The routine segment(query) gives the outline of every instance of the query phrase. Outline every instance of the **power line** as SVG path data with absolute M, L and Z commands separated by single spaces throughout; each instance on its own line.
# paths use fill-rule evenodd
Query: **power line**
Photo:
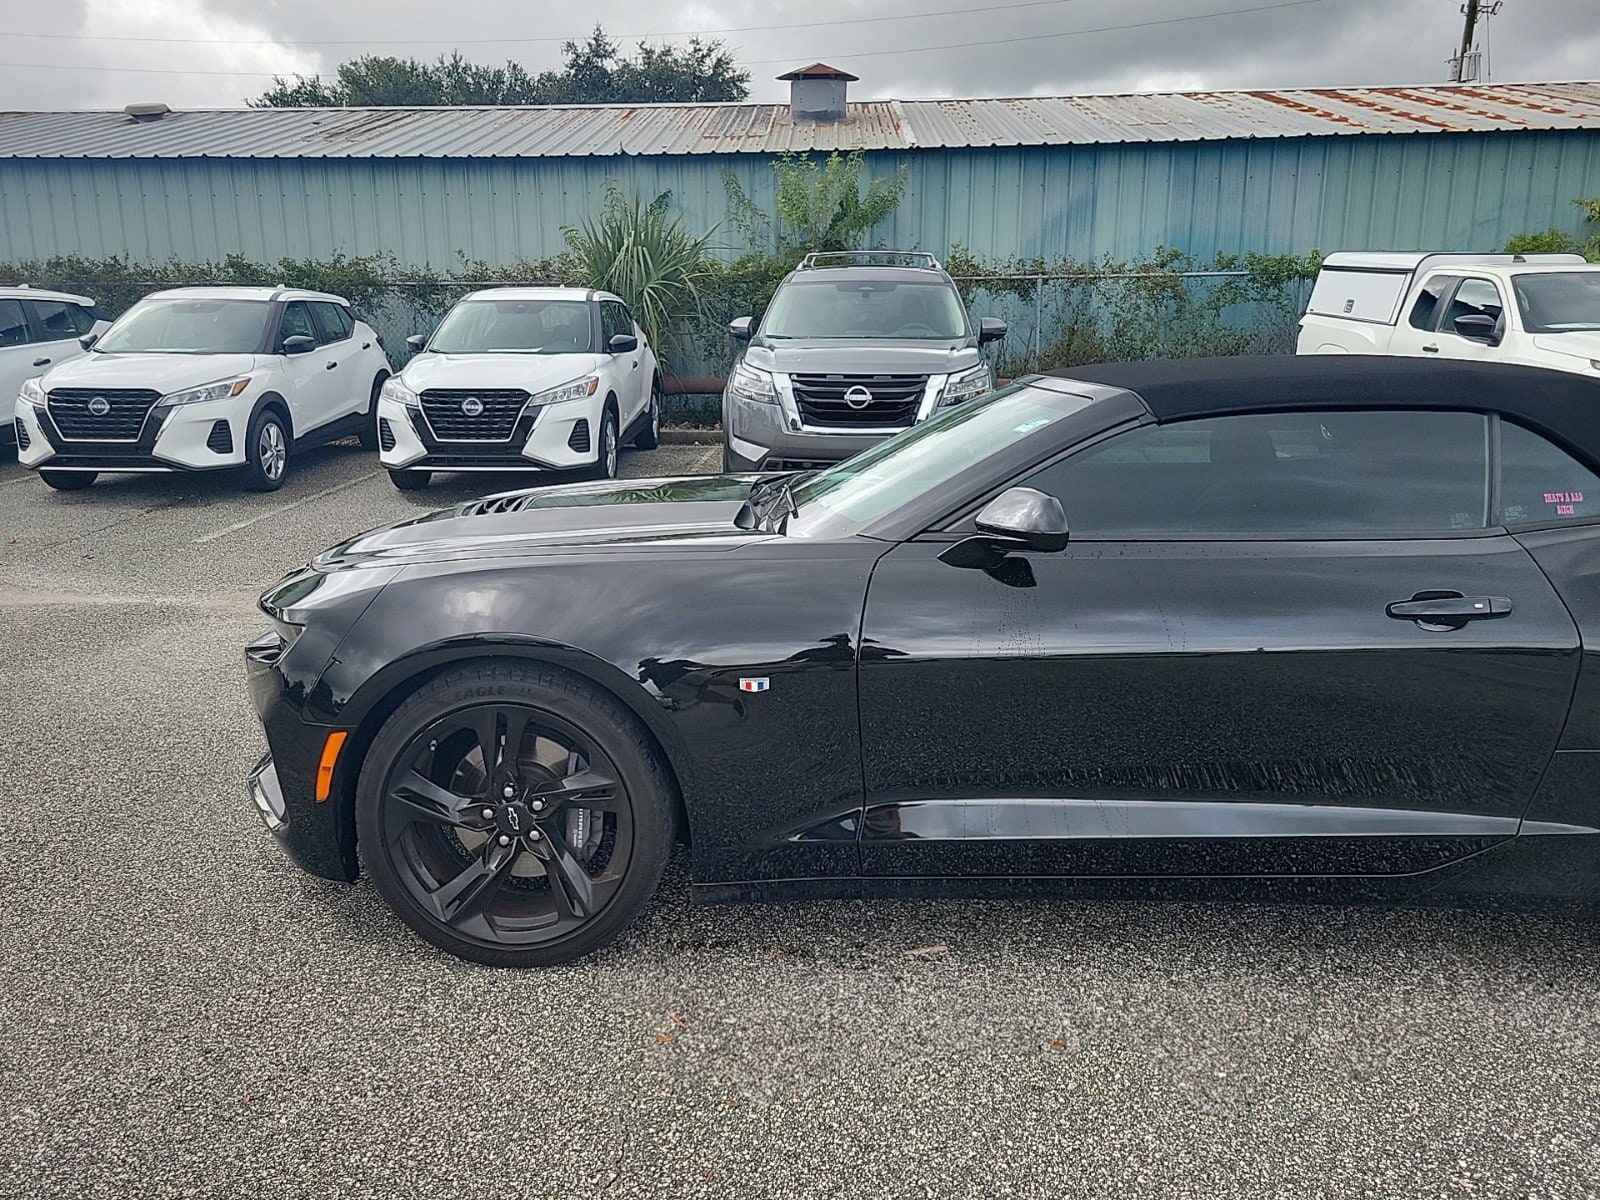
M 1019 0 L 983 8 L 968 7 L 888 16 L 847 17 L 791 23 L 730 27 L 712 30 L 674 30 L 639 33 L 606 33 L 617 42 L 682 37 L 721 37 L 728 34 L 846 25 L 851 26 L 950 16 L 971 16 L 981 18 L 991 13 L 1074 4 L 1080 0 Z M 144 36 L 8 32 L 7 36 L 54 40 L 195 45 L 286 45 L 283 39 L 168 38 Z M 452 45 L 559 44 L 571 41 L 582 42 L 589 34 L 575 36 L 505 37 L 470 39 L 449 39 Z M 447 39 L 394 39 L 366 38 L 351 40 L 298 40 L 292 45 L 307 46 L 436 45 Z
M 1141 29 L 1333 2 L 1335 0 L 1279 0 L 1275 3 L 1208 13 L 1133 23 L 1003 38 L 873 51 L 853 51 L 839 57 L 846 59 L 870 58 L 1045 41 L 1110 32 Z M 79 65 L 0 62 L 0 67 L 172 75 L 173 68 L 144 68 Z M 247 78 L 270 78 L 285 75 L 284 71 L 220 71 L 183 68 L 184 75 L 223 76 Z M 781 59 L 761 60 L 738 60 L 739 67 L 789 64 L 808 55 L 792 54 Z

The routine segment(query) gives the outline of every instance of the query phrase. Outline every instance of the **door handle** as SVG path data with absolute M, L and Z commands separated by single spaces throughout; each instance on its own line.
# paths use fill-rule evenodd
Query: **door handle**
M 331 361 L 326 364 L 325 369 L 327 370 L 331 370 L 335 369 L 338 365 L 337 361 Z
M 1438 345 L 1425 345 L 1420 348 L 1427 353 L 1439 353 L 1440 349 Z
M 37 367 L 42 367 L 51 363 L 52 359 L 48 358 L 40 358 L 33 360 L 32 366 Z
M 1386 608 L 1387 615 L 1393 618 L 1417 620 L 1424 622 L 1451 623 L 1505 616 L 1513 610 L 1512 602 L 1508 597 L 1492 596 L 1474 596 L 1422 594 L 1409 600 L 1390 603 Z

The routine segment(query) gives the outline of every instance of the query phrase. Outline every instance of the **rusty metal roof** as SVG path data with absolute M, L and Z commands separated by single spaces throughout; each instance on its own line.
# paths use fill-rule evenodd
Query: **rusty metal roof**
M 0 158 L 74 159 L 125 158 L 434 158 L 631 156 L 1034 146 L 1373 134 L 1600 129 L 1600 82 L 1330 89 L 1224 91 L 951 100 L 876 100 L 849 104 L 847 121 L 837 124 L 795 122 L 787 105 L 746 103 L 495 108 L 239 109 L 173 112 L 159 120 L 136 122 L 121 111 L 0 112 Z

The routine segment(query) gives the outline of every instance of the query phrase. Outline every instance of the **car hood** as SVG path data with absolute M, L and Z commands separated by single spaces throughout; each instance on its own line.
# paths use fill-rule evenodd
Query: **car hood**
M 503 492 L 369 531 L 319 555 L 313 565 L 323 570 L 342 566 L 391 565 L 455 558 L 570 552 L 580 548 L 661 548 L 690 543 L 707 550 L 727 549 L 773 535 L 735 528 L 734 519 L 758 475 L 725 475 L 601 482 Z
M 746 350 L 745 361 L 752 367 L 781 373 L 884 374 L 907 374 L 926 375 L 951 373 L 975 366 L 981 361 L 977 347 L 967 340 L 864 344 L 858 339 L 799 339 L 776 341 L 757 340 Z
M 90 352 L 72 359 L 50 370 L 42 379 L 44 389 L 65 388 L 149 389 L 166 394 L 251 373 L 269 359 L 249 354 L 204 355 Z
M 598 370 L 607 357 L 596 354 L 506 354 L 494 353 L 460 354 L 424 353 L 415 358 L 401 371 L 401 381 L 406 387 L 418 392 L 433 388 L 464 389 L 522 389 L 535 393 L 579 379 Z
M 1600 361 L 1600 331 L 1572 331 L 1562 333 L 1542 334 L 1532 337 L 1533 344 L 1539 349 L 1553 354 L 1570 355 L 1592 361 Z

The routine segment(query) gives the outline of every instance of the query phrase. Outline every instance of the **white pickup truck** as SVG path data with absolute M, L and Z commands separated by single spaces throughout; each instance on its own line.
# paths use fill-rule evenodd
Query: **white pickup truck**
M 1297 354 L 1354 353 L 1513 362 L 1600 376 L 1600 267 L 1572 254 L 1336 253 L 1325 259 L 1299 327 Z

